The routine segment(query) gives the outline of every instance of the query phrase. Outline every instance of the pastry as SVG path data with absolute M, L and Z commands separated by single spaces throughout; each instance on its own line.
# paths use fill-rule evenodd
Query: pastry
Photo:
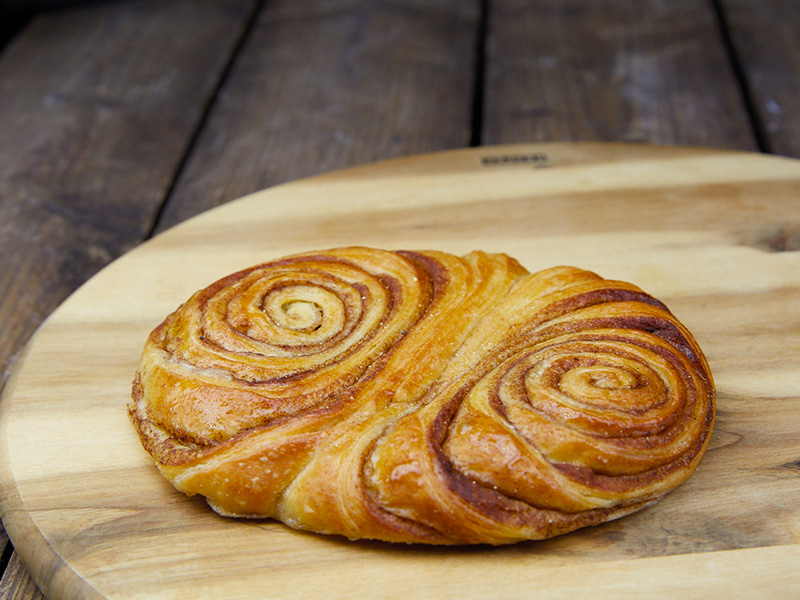
M 531 274 L 508 255 L 474 252 L 462 257 L 436 251 L 389 251 L 352 246 L 290 256 L 231 274 L 193 295 L 152 332 L 146 342 L 128 410 L 142 442 L 164 476 L 182 493 L 203 495 L 214 510 L 226 516 L 278 519 L 291 527 L 348 537 L 431 544 L 502 544 L 546 538 L 627 515 L 657 501 L 692 475 L 708 446 L 714 419 L 715 391 L 707 361 L 689 331 L 661 303 L 632 284 L 607 280 L 581 269 L 561 266 Z

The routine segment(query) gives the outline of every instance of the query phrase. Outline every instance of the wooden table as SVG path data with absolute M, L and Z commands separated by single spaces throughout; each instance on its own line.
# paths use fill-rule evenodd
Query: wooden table
M 800 157 L 800 5 L 789 0 L 676 0 L 671 2 L 612 0 L 369 2 L 220 0 L 122 1 L 46 10 L 2 10 L 0 32 L 6 42 L 0 57 L 0 276 L 4 293 L 0 301 L 0 386 L 4 385 L 28 338 L 57 305 L 102 267 L 145 240 L 191 216 L 254 191 L 316 173 L 387 158 L 460 147 L 543 141 L 615 141 L 704 146 Z M 1 528 L 0 598 L 30 599 L 42 597 Z M 796 234 L 776 243 L 797 250 Z

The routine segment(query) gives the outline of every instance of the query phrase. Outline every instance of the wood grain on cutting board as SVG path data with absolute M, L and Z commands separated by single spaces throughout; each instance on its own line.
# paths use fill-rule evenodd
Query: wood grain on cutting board
M 46 594 L 53 598 L 201 598 L 520 597 L 589 594 L 602 598 L 643 594 L 673 598 L 676 593 L 736 598 L 754 587 L 780 596 L 800 592 L 800 331 L 800 162 L 775 157 L 700 149 L 607 144 L 544 144 L 478 148 L 407 158 L 350 169 L 271 188 L 192 219 L 132 251 L 98 274 L 61 306 L 40 329 L 20 361 L 0 405 L 0 468 L 2 472 L 1 515 L 17 550 Z M 624 519 L 550 540 L 497 548 L 439 548 L 356 542 L 294 531 L 272 521 L 233 521 L 216 516 L 202 500 L 179 495 L 157 472 L 130 425 L 125 408 L 140 350 L 149 331 L 194 291 L 235 270 L 294 252 L 352 244 L 398 249 L 433 248 L 459 253 L 480 249 L 510 254 L 531 271 L 564 263 L 592 270 L 605 277 L 630 281 L 663 300 L 693 332 L 709 358 L 718 389 L 718 417 L 711 448 L 692 479 L 655 506 Z

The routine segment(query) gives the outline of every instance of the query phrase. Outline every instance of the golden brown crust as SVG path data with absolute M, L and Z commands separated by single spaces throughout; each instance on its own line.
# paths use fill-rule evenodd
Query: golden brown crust
M 395 252 L 355 247 L 296 255 L 233 274 L 196 293 L 149 335 L 134 385 L 130 414 L 144 445 L 166 477 L 183 493 L 204 495 L 215 510 L 226 515 L 277 518 L 294 527 L 351 537 L 403 542 L 500 544 L 548 537 L 622 516 L 655 502 L 691 475 L 708 445 L 714 418 L 715 389 L 705 358 L 692 336 L 664 305 L 631 284 L 609 281 L 581 269 L 560 267 L 532 274 L 506 255 L 475 252 L 462 258 L 436 251 Z

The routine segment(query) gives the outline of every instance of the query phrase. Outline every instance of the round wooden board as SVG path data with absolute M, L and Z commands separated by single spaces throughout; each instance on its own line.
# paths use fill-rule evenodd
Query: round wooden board
M 192 219 L 123 256 L 82 287 L 51 316 L 29 345 L 3 395 L 0 431 L 1 515 L 15 548 L 49 598 L 460 598 L 691 596 L 735 598 L 757 585 L 764 596 L 797 596 L 800 584 L 800 251 L 800 162 L 768 156 L 701 149 L 610 144 L 549 144 L 479 148 L 394 160 L 302 180 L 257 193 Z M 462 254 L 476 248 L 509 253 L 531 270 L 567 263 L 637 284 L 664 301 L 694 333 L 707 354 L 717 381 L 720 408 L 711 447 L 695 476 L 659 504 L 633 516 L 548 541 L 503 547 L 440 548 L 357 542 L 299 532 L 272 521 L 234 521 L 215 516 L 201 499 L 183 497 L 164 481 L 140 446 L 125 409 L 142 345 L 149 331 L 195 290 L 230 272 L 293 252 L 352 244 L 398 249 L 435 248 Z

